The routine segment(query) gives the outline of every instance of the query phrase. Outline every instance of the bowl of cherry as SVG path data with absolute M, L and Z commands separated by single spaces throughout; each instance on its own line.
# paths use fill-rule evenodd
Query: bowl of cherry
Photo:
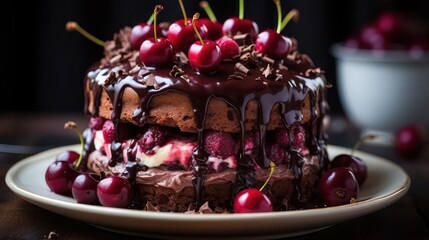
M 400 12 L 387 11 L 382 13 L 374 20 L 361 27 L 357 33 L 341 42 L 334 43 L 330 51 L 335 58 L 336 64 L 337 85 L 340 100 L 347 118 L 362 131 L 362 135 L 375 134 L 380 136 L 371 142 L 386 145 L 394 144 L 395 134 L 401 127 L 412 124 L 417 125 L 428 131 L 429 127 L 429 112 L 426 105 L 429 100 L 429 24 L 413 17 Z

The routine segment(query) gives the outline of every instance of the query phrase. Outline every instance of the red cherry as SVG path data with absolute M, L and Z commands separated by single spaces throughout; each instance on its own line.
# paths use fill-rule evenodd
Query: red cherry
M 356 178 L 360 187 L 364 183 L 367 177 L 367 166 L 365 162 L 358 157 L 356 156 L 345 154 L 341 154 L 336 156 L 335 156 L 331 163 L 331 168 L 341 167 L 345 167 L 352 171 L 352 172 Z
M 55 161 L 49 165 L 45 173 L 45 180 L 49 188 L 54 192 L 58 194 L 65 195 L 71 195 L 72 193 L 71 191 L 73 183 L 75 179 L 79 174 L 73 167 L 73 165 L 67 161 Z
M 415 158 L 420 154 L 424 147 L 425 138 L 423 130 L 419 126 L 415 125 L 407 125 L 398 129 L 395 134 L 394 144 L 394 148 L 397 154 L 405 158 Z
M 429 52 L 429 42 L 428 40 L 420 39 L 416 39 L 414 40 L 413 40 L 406 45 L 406 49 L 411 57 L 421 57 L 425 54 Z
M 320 197 L 326 206 L 335 206 L 353 203 L 357 198 L 359 190 L 359 185 L 353 173 L 349 169 L 341 167 L 329 169 L 326 173 L 324 173 L 320 181 L 319 186 Z
M 222 37 L 222 24 L 218 22 L 214 22 L 207 18 L 203 18 L 199 19 L 200 22 L 201 23 L 207 27 L 208 35 L 208 37 L 207 38 L 214 41 Z
M 139 50 L 142 43 L 146 40 L 154 37 L 154 28 L 153 24 L 143 23 L 142 23 L 133 27 L 130 35 L 130 43 L 132 48 L 136 50 Z M 156 29 L 158 36 L 163 36 L 163 32 L 161 28 L 157 25 Z
M 60 153 L 56 156 L 55 161 L 66 161 L 70 163 L 70 164 L 74 164 L 78 159 L 80 156 L 80 154 L 74 151 L 68 150 Z
M 269 198 L 262 192 L 255 188 L 248 188 L 238 193 L 234 200 L 234 204 L 233 205 L 235 213 L 246 213 L 267 212 L 272 212 L 273 208 L 272 204 Z
M 104 179 L 99 182 L 97 186 L 97 195 L 101 205 L 105 206 L 123 208 L 128 206 L 131 201 L 132 195 L 132 190 L 131 185 L 128 180 L 122 177 L 118 176 L 112 176 Z
M 365 26 L 361 29 L 360 36 L 359 40 L 362 48 L 364 49 L 377 50 L 386 50 L 390 48 L 390 44 L 387 39 L 385 35 L 380 32 L 380 30 L 374 25 L 370 24 Z
M 233 59 L 240 54 L 240 50 L 239 46 L 236 41 L 228 37 L 222 37 L 216 41 L 216 43 L 219 47 L 221 52 L 221 59 L 224 60 L 229 60 Z
M 103 126 L 105 121 L 107 121 L 104 118 L 100 117 L 91 117 L 89 121 L 88 127 L 93 130 L 101 130 Z
M 171 24 L 168 30 L 168 39 L 171 43 L 176 51 L 182 51 L 186 53 L 189 49 L 192 44 L 199 39 L 194 30 L 192 24 L 192 20 L 188 19 L 185 26 L 184 20 L 178 20 Z M 198 21 L 197 20 L 196 26 L 203 40 L 208 38 L 208 30 L 206 26 Z
M 222 37 L 222 24 L 218 22 L 216 17 L 208 2 L 206 1 L 200 1 L 200 7 L 204 9 L 207 14 L 209 18 L 201 18 L 200 21 L 202 24 L 206 25 L 206 26 L 208 30 L 208 39 L 215 41 L 216 40 Z
M 375 23 L 379 31 L 387 38 L 394 42 L 399 43 L 404 43 L 408 41 L 408 39 L 424 35 L 426 31 L 426 26 L 420 22 L 408 15 L 404 13 L 393 11 L 386 11 L 380 15 Z
M 158 33 L 153 32 L 154 37 L 147 39 L 141 44 L 139 54 L 140 59 L 146 66 L 159 67 L 168 66 L 173 62 L 174 52 L 172 44 L 166 39 L 161 37 L 157 37 Z M 163 10 L 163 5 L 156 5 L 154 11 L 154 26 L 156 26 L 157 18 L 158 14 Z
M 97 204 L 99 203 L 96 192 L 97 186 L 99 182 L 100 177 L 97 175 L 86 172 L 77 176 L 73 183 L 72 188 L 72 195 L 75 200 L 79 203 L 90 204 Z
M 204 73 L 211 73 L 215 72 L 218 68 L 220 64 L 221 60 L 221 51 L 218 45 L 214 42 L 210 40 L 205 40 L 203 45 L 200 41 L 195 42 L 189 49 L 188 54 L 189 61 L 192 66 L 196 71 Z
M 255 47 L 257 52 L 264 54 L 273 59 L 278 60 L 286 58 L 290 50 L 291 46 L 291 40 L 271 29 L 268 29 L 258 34 L 256 41 L 256 45 Z
M 362 45 L 362 44 L 359 38 L 355 36 L 347 38 L 343 43 L 343 46 L 348 48 L 359 49 L 363 48 Z
M 233 17 L 226 20 L 223 25 L 222 28 L 223 35 L 232 36 L 233 36 L 239 33 L 244 34 L 249 34 L 252 39 L 255 40 L 259 31 L 258 27 L 256 23 L 248 19 L 241 19 L 237 17 Z
M 157 38 L 155 41 L 155 38 L 151 38 L 144 41 L 141 45 L 139 55 L 142 62 L 147 66 L 159 67 L 168 66 L 173 62 L 174 56 L 174 52 L 173 45 L 165 38 Z

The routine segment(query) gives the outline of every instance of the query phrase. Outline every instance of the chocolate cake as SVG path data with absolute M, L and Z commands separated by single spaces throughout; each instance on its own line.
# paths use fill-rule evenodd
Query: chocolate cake
M 279 59 L 273 59 L 256 50 L 254 40 L 246 34 L 237 34 L 229 36 L 239 45 L 240 53 L 232 59 L 223 60 L 215 72 L 207 73 L 199 72 L 190 64 L 186 53 L 176 50 L 172 63 L 164 67 L 147 66 L 139 57 L 139 51 L 131 48 L 130 41 L 131 28 L 125 27 L 115 34 L 112 40 L 105 43 L 104 58 L 89 68 L 85 80 L 85 112 L 90 117 L 89 128 L 84 132 L 85 142 L 85 160 L 89 170 L 100 174 L 125 176 L 132 184 L 135 194 L 129 207 L 168 212 L 202 211 L 203 207 L 211 212 L 232 212 L 232 202 L 236 194 L 243 189 L 260 186 L 269 178 L 268 185 L 262 191 L 271 199 L 275 211 L 298 209 L 316 201 L 318 181 L 327 167 L 328 160 L 323 120 L 328 108 L 326 99 L 327 83 L 322 71 L 316 67 L 308 55 L 299 52 L 296 39 L 290 38 L 291 47 L 286 57 Z M 270 178 L 270 162 L 275 163 L 274 173 Z

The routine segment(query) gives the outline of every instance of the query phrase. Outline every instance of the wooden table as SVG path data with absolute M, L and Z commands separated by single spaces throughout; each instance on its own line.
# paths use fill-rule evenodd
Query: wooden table
M 395 203 L 374 213 L 355 219 L 335 225 L 327 229 L 306 235 L 290 238 L 294 239 L 360 239 L 429 239 L 428 227 L 429 223 L 429 152 L 427 147 L 422 156 L 412 161 L 399 158 L 390 147 L 363 145 L 360 150 L 386 158 L 400 165 L 409 175 L 411 179 L 411 187 L 407 194 Z M 42 239 L 48 236 L 51 231 L 58 233 L 60 239 L 143 239 L 135 237 L 123 235 L 99 229 L 88 224 L 65 217 L 40 208 L 21 199 L 8 188 L 3 180 L 0 180 L 0 239 Z M 18 161 L 37 152 L 58 146 L 79 143 L 74 133 L 63 129 L 64 122 L 71 120 L 76 121 L 82 129 L 86 127 L 87 121 L 82 113 L 74 114 L 51 114 L 47 115 L 9 114 L 0 115 L 0 153 L 0 175 L 0 179 L 4 179 L 8 169 Z M 359 136 L 359 132 L 342 117 L 332 117 L 331 126 L 329 132 L 329 144 L 352 147 Z M 30 146 L 27 148 L 15 147 L 3 144 L 8 144 Z M 3 153 L 7 151 L 20 151 L 24 154 L 8 153 Z

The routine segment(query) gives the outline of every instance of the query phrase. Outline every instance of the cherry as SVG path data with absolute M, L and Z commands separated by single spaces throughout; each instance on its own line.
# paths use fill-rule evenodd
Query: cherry
M 406 49 L 411 57 L 417 57 L 415 58 L 421 57 L 426 53 L 428 53 L 429 51 L 429 42 L 428 40 L 420 39 L 415 39 L 411 41 L 406 45 Z
M 71 195 L 71 190 L 73 183 L 75 179 L 79 174 L 74 168 L 72 164 L 67 161 L 55 161 L 49 165 L 45 173 L 45 180 L 47 184 L 51 191 L 58 194 L 65 195 Z
M 247 19 L 244 19 L 244 0 L 239 0 L 239 17 L 234 17 L 227 19 L 224 23 L 222 27 L 222 31 L 223 35 L 230 36 L 230 37 L 240 33 L 243 34 L 249 34 L 252 40 L 255 40 L 257 35 L 259 31 L 257 24 L 251 20 Z
M 341 167 L 345 167 L 352 171 L 352 172 L 355 176 L 360 186 L 364 183 L 367 177 L 367 166 L 365 162 L 358 157 L 356 156 L 345 154 L 341 154 L 336 156 L 335 156 L 331 163 L 331 168 Z
M 228 19 L 223 23 L 222 30 L 223 35 L 229 36 L 233 36 L 239 34 L 246 34 L 246 33 L 250 35 L 251 39 L 255 40 L 257 35 L 259 31 L 258 27 L 256 23 L 248 19 L 240 19 L 236 17 L 233 17 Z
M 205 18 L 199 19 L 199 22 L 207 27 L 207 39 L 213 40 L 214 41 L 222 37 L 222 24 L 218 22 L 212 22 L 210 19 Z
M 197 71 L 203 73 L 211 73 L 215 72 L 218 68 L 220 64 L 221 58 L 221 51 L 218 45 L 214 42 L 210 40 L 203 40 L 199 33 L 195 21 L 199 18 L 199 14 L 197 13 L 193 16 L 192 24 L 194 27 L 195 32 L 199 39 L 199 40 L 191 45 L 189 49 L 188 54 L 189 61 L 193 68 Z
M 414 158 L 418 156 L 422 151 L 424 147 L 425 138 L 423 130 L 419 126 L 414 124 L 405 125 L 398 129 L 395 133 L 394 144 L 394 148 L 397 154 L 402 157 L 407 158 Z
M 141 61 L 147 66 L 159 67 L 168 66 L 173 62 L 174 55 L 174 51 L 173 46 L 168 39 L 160 37 L 158 39 L 156 30 L 153 33 L 154 37 L 144 40 L 140 47 L 139 56 Z M 158 13 L 164 9 L 161 5 L 156 5 L 154 12 L 154 23 L 155 27 Z
M 74 181 L 72 187 L 72 195 L 75 200 L 79 203 L 90 204 L 97 204 L 99 203 L 96 192 L 97 186 L 99 182 L 100 177 L 97 175 L 90 173 L 86 172 L 77 176 Z
M 123 208 L 128 206 L 131 201 L 132 195 L 132 190 L 131 185 L 127 179 L 119 176 L 111 176 L 103 179 L 98 183 L 97 188 L 97 196 L 101 204 L 101 205 L 105 206 Z
M 419 25 L 421 24 L 414 19 L 407 15 L 403 13 L 395 11 L 386 11 L 379 16 L 375 23 L 378 30 L 385 36 L 393 41 L 398 43 L 402 43 L 411 37 L 412 38 L 422 35 L 422 29 L 425 29 L 425 27 Z
M 72 164 L 73 164 L 79 159 L 80 155 L 80 154 L 74 151 L 68 150 L 66 151 L 61 152 L 56 156 L 55 161 L 66 161 Z
M 115 127 L 114 123 L 110 120 L 108 120 L 103 124 L 102 131 L 103 137 L 105 142 L 108 143 L 112 143 L 115 139 Z
M 168 33 L 167 35 L 168 39 L 171 43 L 176 51 L 182 51 L 187 53 L 190 47 L 195 41 L 199 40 L 199 38 L 196 33 L 196 32 L 193 28 L 192 20 L 187 18 L 185 10 L 183 4 L 182 0 L 178 0 L 184 17 L 184 19 L 176 21 L 169 26 Z M 195 22 L 196 27 L 198 30 L 198 32 L 203 39 L 207 39 L 208 35 L 208 30 L 206 26 L 199 22 Z
M 257 52 L 264 54 L 273 59 L 278 60 L 286 58 L 290 50 L 291 46 L 291 40 L 271 29 L 268 29 L 257 35 L 256 44 L 255 48 Z
M 130 40 L 131 48 L 137 50 L 139 50 L 142 43 L 146 40 L 154 37 L 154 33 L 156 30 L 156 34 L 162 36 L 164 32 L 162 30 L 158 25 L 152 23 L 155 17 L 154 16 L 155 14 L 153 13 L 147 22 L 136 25 L 132 28 L 130 36 Z
M 240 50 L 239 46 L 236 41 L 230 38 L 225 36 L 217 40 L 216 43 L 219 47 L 221 52 L 221 60 L 231 60 L 240 55 Z
M 234 155 L 237 151 L 236 145 L 237 147 L 237 145 L 231 134 L 226 132 L 216 131 L 207 131 L 204 135 L 204 147 L 207 152 L 208 153 L 212 156 L 214 156 L 221 157 L 225 159 L 232 155 Z
M 278 144 L 283 147 L 289 147 L 289 145 L 290 139 L 288 130 L 285 128 L 280 128 L 282 129 L 277 129 L 274 133 L 274 141 L 277 145 Z
M 142 151 L 147 153 L 151 151 L 156 146 L 161 146 L 165 141 L 167 137 L 168 133 L 166 129 L 161 127 L 157 125 L 151 125 L 148 129 L 138 141 L 137 143 L 140 147 Z
M 45 180 L 48 186 L 53 192 L 64 195 L 72 195 L 71 191 L 72 185 L 75 179 L 79 174 L 78 169 L 83 170 L 87 167 L 84 165 L 81 166 L 82 157 L 84 150 L 84 142 L 83 137 L 79 130 L 77 130 L 76 122 L 69 121 L 64 124 L 64 129 L 71 129 L 75 131 L 79 137 L 81 145 L 81 153 L 79 154 L 73 151 L 66 151 L 59 153 L 56 157 L 54 162 L 49 165 L 45 173 Z
M 372 24 L 368 24 L 361 29 L 359 38 L 361 47 L 364 49 L 377 50 L 385 50 L 390 48 L 390 44 L 387 39 L 385 35 L 384 36 L 376 26 Z
M 271 168 L 270 174 L 268 178 L 264 184 L 259 190 L 255 188 L 248 188 L 241 191 L 237 194 L 234 200 L 233 204 L 234 212 L 237 213 L 245 213 L 268 212 L 273 212 L 273 206 L 270 199 L 262 192 L 263 188 L 266 186 L 274 171 L 275 165 L 273 162 L 270 162 L 270 170 Z
M 330 168 L 341 167 L 345 167 L 352 171 L 352 172 L 355 176 L 360 186 L 364 183 L 367 177 L 367 166 L 365 162 L 363 160 L 356 156 L 354 156 L 355 151 L 359 150 L 358 149 L 364 141 L 368 140 L 373 139 L 377 136 L 371 134 L 364 136 L 354 145 L 354 146 L 351 152 L 351 154 L 342 154 L 335 156 L 331 162 Z
M 329 207 L 334 206 L 349 204 L 355 202 L 357 198 L 359 190 L 359 185 L 353 173 L 349 169 L 341 167 L 333 168 L 324 173 L 320 181 L 319 189 L 320 197 L 324 204 Z
M 200 7 L 204 9 L 206 12 L 209 18 L 202 18 L 198 20 L 207 27 L 208 31 L 208 39 L 212 40 L 216 40 L 222 37 L 222 24 L 218 22 L 216 17 L 213 12 L 208 2 L 206 1 L 201 1 L 200 3 Z
M 349 48 L 358 49 L 363 48 L 362 44 L 359 38 L 354 36 L 348 38 L 343 42 L 343 46 Z
M 255 47 L 256 51 L 265 55 L 275 60 L 278 60 L 286 58 L 290 50 L 292 42 L 291 39 L 287 38 L 280 33 L 286 25 L 290 20 L 298 15 L 298 11 L 294 10 L 290 11 L 283 21 L 284 25 L 283 26 L 282 19 L 282 14 L 280 0 L 274 0 L 276 5 L 278 13 L 278 23 L 277 30 L 268 29 L 258 34 L 256 40 Z
M 99 117 L 91 117 L 89 121 L 89 125 L 88 125 L 90 129 L 95 130 L 101 130 L 104 124 L 105 120 L 104 118 L 97 116 Z
M 269 212 L 273 211 L 273 207 L 271 202 L 269 198 L 263 193 L 259 189 L 253 188 L 248 188 L 238 193 L 234 201 L 234 213 L 246 213 L 265 212 Z

